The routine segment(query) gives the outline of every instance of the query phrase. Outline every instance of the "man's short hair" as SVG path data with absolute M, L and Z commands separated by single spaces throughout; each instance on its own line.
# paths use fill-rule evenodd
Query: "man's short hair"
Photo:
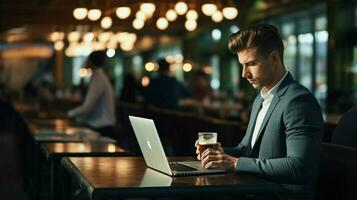
M 105 62 L 106 56 L 104 52 L 105 51 L 96 51 L 92 52 L 89 56 L 88 59 L 94 66 L 99 67 L 103 67 Z
M 252 48 L 257 48 L 258 52 L 263 54 L 264 56 L 268 56 L 272 51 L 276 50 L 279 52 L 281 61 L 283 62 L 283 58 L 284 48 L 282 40 L 276 27 L 272 25 L 268 24 L 256 24 L 258 25 L 253 25 L 240 30 L 236 33 L 232 34 L 229 38 L 228 47 L 230 51 L 234 54 L 236 54 L 241 51 L 245 49 Z
M 165 60 L 167 59 L 161 58 L 157 60 L 157 64 L 159 65 L 159 71 L 161 72 L 165 72 L 169 71 L 170 63 Z

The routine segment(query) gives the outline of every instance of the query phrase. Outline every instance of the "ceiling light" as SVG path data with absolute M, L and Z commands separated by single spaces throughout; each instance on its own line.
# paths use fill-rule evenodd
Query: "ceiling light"
M 56 31 L 56 32 L 51 33 L 50 37 L 51 41 L 55 42 L 61 40 L 65 39 L 64 38 L 64 34 L 65 33 L 61 32 Z
M 218 29 L 214 29 L 211 33 L 213 40 L 218 41 L 221 39 L 221 31 Z
M 173 9 L 169 9 L 166 13 L 166 17 L 168 21 L 172 22 L 176 20 L 177 18 L 177 14 Z
M 186 18 L 190 20 L 197 20 L 198 16 L 198 13 L 194 10 L 189 10 L 186 14 Z
M 134 43 L 126 42 L 125 43 L 121 43 L 120 46 L 121 49 L 125 51 L 131 51 L 132 50 L 134 45 L 132 44 Z
M 117 48 L 117 42 L 115 41 L 110 40 L 106 45 L 106 46 L 109 50 L 110 48 L 115 49 Z
M 145 64 L 145 67 L 146 71 L 150 71 L 149 72 L 154 70 L 155 66 L 155 64 L 151 62 L 149 62 Z
M 127 40 L 133 43 L 135 43 L 135 42 L 137 39 L 137 35 L 134 33 L 129 33 L 131 34 L 127 34 Z
M 94 33 L 90 32 L 89 32 L 87 33 L 83 36 L 84 43 L 85 42 L 89 42 L 93 41 L 94 37 Z
M 188 20 L 185 22 L 185 26 L 186 30 L 191 31 L 195 30 L 197 27 L 197 22 L 194 20 Z
M 165 57 L 165 60 L 169 63 L 174 63 L 175 61 L 174 57 L 171 55 L 169 55 Z
M 155 11 L 156 8 L 155 4 L 151 3 L 142 3 L 140 6 L 140 10 L 146 14 L 147 16 L 151 16 Z
M 103 29 L 107 29 L 111 27 L 112 25 L 112 19 L 108 16 L 107 16 L 102 19 L 100 24 Z
M 185 63 L 183 66 L 183 71 L 188 72 L 190 72 L 192 69 L 192 65 L 189 63 Z
M 176 3 L 175 7 L 175 11 L 176 11 L 178 15 L 184 15 L 188 9 L 188 7 L 186 3 L 181 1 L 181 2 Z
M 223 15 L 226 19 L 231 20 L 237 17 L 238 15 L 238 10 L 234 7 L 226 7 L 224 8 L 223 9 Z
M 109 41 L 110 38 L 112 34 L 111 32 L 103 32 L 99 33 L 98 37 L 99 41 L 104 43 L 108 41 Z
M 102 13 L 101 14 L 101 10 L 97 9 L 90 9 L 88 12 L 88 19 L 92 21 L 96 21 L 100 18 Z
M 144 26 L 144 21 L 141 19 L 135 19 L 132 24 L 135 29 L 138 30 L 142 29 Z
M 115 56 L 115 49 L 111 48 L 106 51 L 106 55 L 110 58 Z
M 202 7 L 202 11 L 206 16 L 210 16 L 217 10 L 217 6 L 215 4 L 209 3 L 205 3 L 207 4 L 203 4 Z
M 169 25 L 167 19 L 163 17 L 162 17 L 158 19 L 156 23 L 157 27 L 161 30 L 165 30 L 168 26 Z
M 88 12 L 87 8 L 81 7 L 83 8 L 76 8 L 73 10 L 73 14 L 74 18 L 78 20 L 82 20 L 86 18 Z
M 68 33 L 67 37 L 68 41 L 75 42 L 77 42 L 80 38 L 80 33 L 76 31 L 71 31 L 73 32 Z
M 240 30 L 238 26 L 236 25 L 232 25 L 230 28 L 231 33 L 235 33 L 239 31 Z
M 126 32 L 118 32 L 116 35 L 116 41 L 120 42 L 124 42 L 127 38 L 127 34 L 129 33 Z
M 148 18 L 147 17 L 145 13 L 141 11 L 138 11 L 136 14 L 136 19 L 140 19 L 144 21 Z
M 176 63 L 182 63 L 184 59 L 183 55 L 181 54 L 176 54 L 174 57 Z
M 105 48 L 105 43 L 101 42 L 93 42 L 91 43 L 92 45 L 92 49 L 95 51 L 100 50 L 104 50 Z
M 221 11 L 218 10 L 214 12 L 211 17 L 214 22 L 218 23 L 222 21 L 223 20 L 223 16 L 221 12 Z
M 119 19 L 125 19 L 129 17 L 131 13 L 131 9 L 128 7 L 118 7 L 116 10 L 116 14 Z
M 64 47 L 64 42 L 62 41 L 57 41 L 56 43 L 55 41 L 54 48 L 55 50 L 59 51 L 63 49 Z
M 142 76 L 141 83 L 143 87 L 145 87 L 149 86 L 150 82 L 150 78 L 148 76 L 144 76 L 143 78 Z

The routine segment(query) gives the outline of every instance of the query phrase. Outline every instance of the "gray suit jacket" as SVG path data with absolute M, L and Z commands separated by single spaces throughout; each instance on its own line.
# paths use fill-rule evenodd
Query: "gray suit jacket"
M 255 145 L 251 149 L 251 139 L 257 116 L 263 100 L 259 94 L 254 101 L 250 119 L 245 136 L 237 147 L 233 148 L 225 148 L 225 152 L 239 158 L 236 170 L 238 172 L 243 172 L 254 173 L 280 183 L 287 184 L 292 184 L 302 186 L 305 190 L 314 186 L 316 180 L 319 160 L 320 147 L 323 133 L 323 120 L 320 106 L 312 94 L 304 87 L 295 81 L 289 72 L 278 88 L 270 106 L 261 125 Z M 294 186 L 291 190 L 295 190 Z

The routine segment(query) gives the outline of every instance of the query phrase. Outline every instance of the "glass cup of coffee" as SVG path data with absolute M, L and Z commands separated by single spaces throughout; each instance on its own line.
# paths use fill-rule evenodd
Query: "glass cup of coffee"
M 215 132 L 199 132 L 198 135 L 198 148 L 200 156 L 201 158 L 201 154 L 208 148 L 218 149 L 217 140 L 217 133 Z

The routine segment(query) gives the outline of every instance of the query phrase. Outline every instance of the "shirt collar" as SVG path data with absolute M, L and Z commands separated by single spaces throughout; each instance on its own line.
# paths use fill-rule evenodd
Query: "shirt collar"
M 260 92 L 261 97 L 265 100 L 266 99 L 270 96 L 275 94 L 276 91 L 279 86 L 283 80 L 284 80 L 288 73 L 288 71 L 286 71 L 284 75 L 279 81 L 279 82 L 274 85 L 273 88 L 272 88 L 267 92 L 264 94 L 263 92 L 263 88 Z

